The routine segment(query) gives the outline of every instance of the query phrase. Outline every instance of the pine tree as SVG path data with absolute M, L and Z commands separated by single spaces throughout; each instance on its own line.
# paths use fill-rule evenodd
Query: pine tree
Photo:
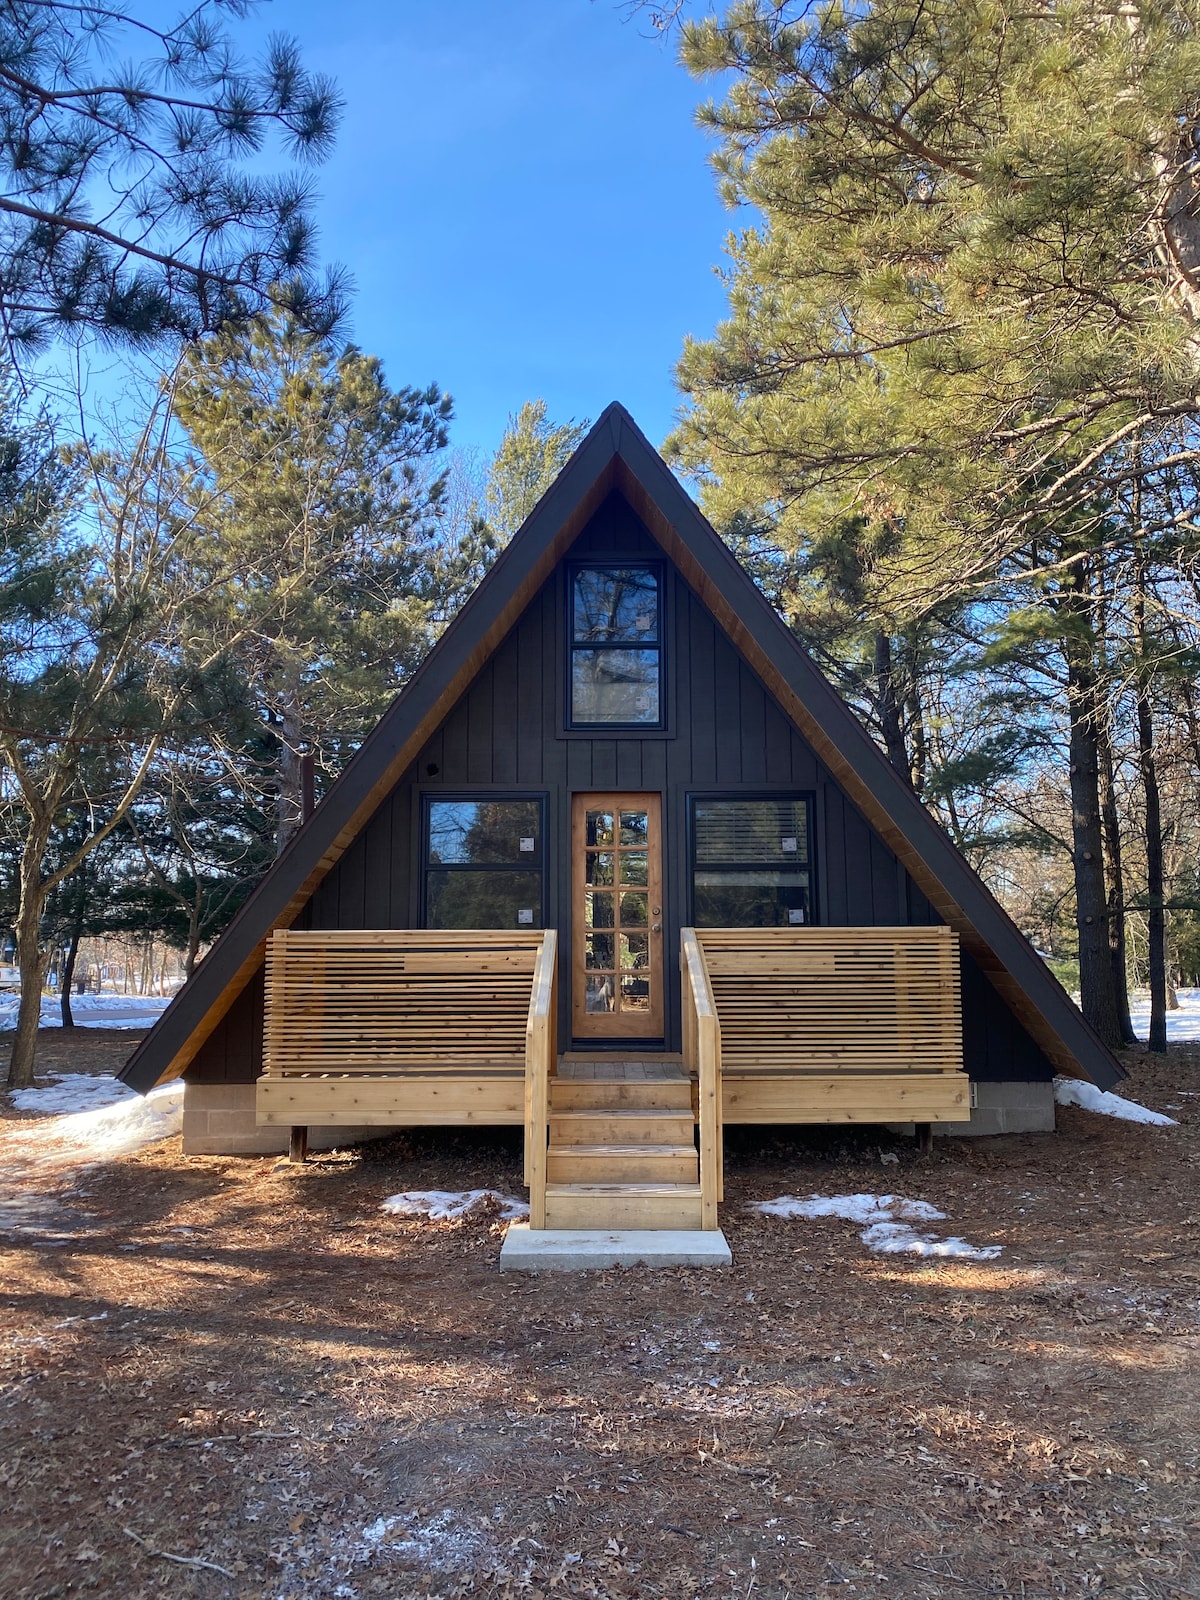
M 678 373 L 689 404 L 671 445 L 720 526 L 757 515 L 775 527 L 785 550 L 825 548 L 851 526 L 866 553 L 862 612 L 883 645 L 1014 580 L 1027 582 L 1063 652 L 1084 1011 L 1111 1043 L 1122 1042 L 1113 987 L 1099 792 L 1106 696 L 1095 626 L 1118 495 L 1130 476 L 1129 438 L 1153 439 L 1138 472 L 1191 465 L 1200 453 L 1196 392 L 1195 88 L 1200 41 L 1186 4 L 1017 6 L 1006 0 L 875 0 L 863 7 L 738 0 L 721 14 L 682 26 L 683 57 L 696 73 L 730 75 L 727 98 L 701 115 L 722 140 L 717 160 L 730 202 L 755 208 L 762 220 L 731 239 L 730 316 L 711 341 L 688 344 Z
M 301 754 L 309 749 L 326 772 L 335 772 L 428 648 L 430 615 L 439 591 L 441 477 L 428 468 L 445 443 L 452 403 L 435 387 L 390 389 L 378 360 L 305 332 L 288 316 L 275 315 L 206 340 L 186 354 L 176 398 L 177 413 L 192 446 L 189 493 L 199 503 L 215 565 L 206 589 L 215 638 L 228 632 L 236 619 L 254 635 L 241 655 L 246 690 L 276 750 L 271 781 L 275 794 L 277 846 L 281 850 L 301 822 Z
M 684 58 L 697 73 L 732 73 L 729 97 L 702 115 L 722 139 L 718 160 L 730 202 L 757 208 L 764 220 L 731 240 L 730 317 L 712 341 L 688 344 L 679 372 L 690 405 L 673 444 L 681 462 L 700 476 L 717 517 L 763 507 L 794 540 L 855 515 L 894 533 L 880 576 L 900 569 L 909 599 L 926 603 L 993 575 L 1002 558 L 1056 519 L 1096 504 L 1129 470 L 1118 446 L 1138 427 L 1196 418 L 1197 331 L 1192 318 L 1192 104 L 1200 44 L 1187 6 L 1021 8 L 1006 0 L 876 0 L 864 9 L 740 0 L 724 14 L 684 28 Z M 1191 432 L 1175 441 L 1176 458 L 1196 459 Z
M 225 20 L 245 15 L 254 0 L 199 0 L 167 28 L 129 8 L 90 5 L 62 6 L 47 0 L 6 0 L 0 11 L 0 324 L 10 349 L 36 347 L 52 336 L 94 331 L 112 339 L 145 343 L 165 336 L 190 338 L 273 302 L 324 328 L 340 314 L 344 289 L 337 274 L 320 282 L 315 271 L 315 235 L 306 180 L 264 172 L 263 163 L 274 139 L 288 158 L 312 164 L 329 151 L 341 106 L 331 82 L 304 70 L 294 41 L 275 36 L 261 61 L 249 66 L 239 58 Z
M 564 466 L 590 425 L 588 420 L 555 425 L 548 420 L 545 400 L 538 399 L 524 403 L 517 413 L 509 416 L 508 424 L 489 471 L 486 493 L 486 520 L 502 546 L 508 542 Z

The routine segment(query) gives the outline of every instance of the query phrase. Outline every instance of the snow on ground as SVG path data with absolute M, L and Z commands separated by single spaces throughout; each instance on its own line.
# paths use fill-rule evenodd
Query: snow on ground
M 357 1584 L 365 1579 L 372 1593 L 379 1591 L 380 1579 L 361 1576 L 359 1569 L 367 1568 L 377 1573 L 395 1562 L 424 1573 L 466 1574 L 482 1559 L 495 1562 L 495 1542 L 484 1529 L 470 1525 L 448 1508 L 424 1523 L 411 1514 L 381 1515 L 367 1525 L 331 1534 L 315 1574 L 306 1562 L 306 1571 L 285 1565 L 280 1600 L 359 1600 L 361 1592 Z M 416 1592 L 406 1585 L 404 1593 Z
M 15 1109 L 49 1116 L 84 1111 L 121 1103 L 128 1100 L 132 1092 L 114 1077 L 108 1075 L 90 1076 L 75 1074 L 55 1079 L 37 1087 L 11 1090 L 11 1100 Z
M 136 1151 L 179 1132 L 182 1124 L 183 1083 L 171 1083 L 142 1098 L 109 1075 L 79 1075 L 56 1076 L 44 1086 L 10 1092 L 13 1109 L 42 1115 L 8 1121 L 0 1129 L 0 1229 L 58 1241 L 88 1226 L 87 1214 L 64 1202 L 82 1193 L 76 1180 L 100 1163 Z M 64 1180 L 76 1186 L 63 1188 Z
M 52 1164 L 72 1166 L 128 1154 L 179 1132 L 182 1125 L 183 1085 L 181 1081 L 162 1086 L 143 1098 L 110 1076 L 68 1075 L 42 1087 L 12 1091 L 11 1100 L 16 1110 L 52 1113 L 43 1120 L 10 1124 L 5 1141 L 6 1152 L 11 1145 L 42 1156 Z
M 885 1254 L 910 1254 L 926 1257 L 952 1257 L 974 1260 L 993 1260 L 1002 1252 L 999 1245 L 977 1247 L 956 1236 L 944 1238 L 930 1232 L 919 1232 L 912 1223 L 944 1220 L 946 1215 L 929 1203 L 896 1195 L 857 1194 L 830 1196 L 812 1195 L 805 1199 L 785 1195 L 775 1199 L 751 1204 L 747 1209 L 764 1214 L 790 1218 L 812 1219 L 835 1218 L 854 1223 L 861 1228 L 860 1238 L 871 1250 Z
M 1167 1012 L 1166 1017 L 1167 1042 L 1200 1041 L 1200 989 L 1179 989 L 1177 993 L 1180 1010 Z M 1134 1029 L 1139 1039 L 1146 1040 L 1149 1034 L 1150 1008 L 1148 994 L 1136 994 L 1131 998 L 1130 1013 Z
M 72 996 L 72 1014 L 78 1025 L 95 1028 L 124 1028 L 148 1026 L 157 1020 L 170 1002 L 170 997 L 126 995 L 104 993 Z M 14 993 L 1 993 L 0 998 L 0 1032 L 15 1030 L 20 997 Z M 61 1003 L 58 995 L 44 995 L 41 1004 L 40 1027 L 61 1027 Z
M 1054 1080 L 1055 1101 L 1061 1105 L 1073 1105 L 1100 1114 L 1137 1123 L 1165 1126 L 1177 1126 L 1176 1119 L 1154 1111 L 1113 1093 L 1101 1091 L 1093 1084 L 1081 1080 L 1059 1077 Z
M 460 1192 L 440 1191 L 436 1190 L 404 1192 L 387 1198 L 382 1204 L 382 1209 L 394 1215 L 411 1217 L 422 1216 L 437 1221 L 462 1219 L 478 1208 L 495 1202 L 500 1220 L 512 1220 L 526 1217 L 529 1213 L 528 1204 L 519 1199 L 503 1195 L 491 1188 Z

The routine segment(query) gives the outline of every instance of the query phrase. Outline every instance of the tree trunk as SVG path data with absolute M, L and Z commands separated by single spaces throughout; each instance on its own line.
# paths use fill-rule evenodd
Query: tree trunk
M 189 909 L 189 916 L 187 942 L 184 973 L 185 981 L 191 978 L 197 961 L 201 942 L 199 910 L 194 906 Z
M 277 794 L 276 855 L 280 855 L 303 822 L 303 784 L 301 748 L 303 730 L 300 709 L 295 700 L 290 697 L 282 706 L 279 733 L 280 751 L 277 763 Z
M 1063 645 L 1067 666 L 1067 696 L 1070 733 L 1069 741 L 1073 858 L 1080 973 L 1081 1008 L 1086 1019 L 1109 1048 L 1121 1048 L 1123 1041 L 1117 1005 L 1108 931 L 1108 912 L 1104 871 L 1099 789 L 1098 693 L 1091 642 L 1084 629 L 1075 635 L 1068 631 Z
M 1108 938 L 1118 1018 L 1123 1041 L 1127 1046 L 1136 1043 L 1129 1007 L 1124 885 L 1119 816 L 1115 788 L 1112 746 L 1109 727 L 1106 722 L 1099 729 L 1098 755 L 1099 759 L 1102 831 L 1107 889 Z
M 74 1024 L 71 1002 L 71 989 L 81 936 L 81 930 L 78 923 L 72 933 L 63 967 L 60 992 L 60 1006 L 62 1025 L 63 1029 L 72 1028 Z
M 22 854 L 20 899 L 15 928 L 16 953 L 20 971 L 20 999 L 17 1023 L 10 1059 L 8 1087 L 28 1087 L 34 1084 L 42 993 L 50 952 L 42 948 L 40 933 L 45 894 L 41 869 L 46 840 L 37 829 L 27 836 Z
M 884 745 L 889 762 L 903 776 L 906 783 L 912 786 L 912 770 L 903 734 L 899 700 L 897 696 L 890 638 L 880 629 L 875 635 L 874 658 L 874 673 L 876 692 L 876 702 Z
M 1148 930 L 1148 957 L 1150 1001 L 1149 1051 L 1156 1053 L 1166 1052 L 1167 971 L 1164 867 L 1160 795 L 1153 746 L 1153 723 L 1147 690 L 1143 680 L 1136 691 L 1139 759 L 1144 793 L 1147 868 Z
M 1145 571 L 1140 536 L 1134 568 L 1134 617 L 1139 649 L 1135 692 L 1139 763 L 1144 795 L 1148 914 L 1148 959 L 1150 998 L 1149 1050 L 1154 1053 L 1166 1053 L 1167 970 L 1164 855 L 1160 792 L 1154 750 L 1153 716 L 1149 695 L 1149 680 L 1153 670 L 1149 661 L 1145 611 Z

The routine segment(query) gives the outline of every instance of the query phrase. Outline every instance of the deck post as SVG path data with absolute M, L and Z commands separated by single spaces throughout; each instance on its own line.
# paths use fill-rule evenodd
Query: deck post
M 294 1125 L 290 1127 L 289 1161 L 293 1163 L 303 1163 L 306 1159 L 308 1151 L 308 1137 L 309 1131 L 307 1125 Z
M 711 1231 L 718 1228 L 717 1205 L 723 1198 L 723 1151 L 721 1094 L 721 1031 L 702 949 L 693 929 L 682 929 L 681 934 L 681 970 L 684 1023 L 685 1065 L 695 1080 L 695 1112 L 699 1130 L 699 1170 L 701 1193 L 702 1230 Z
M 535 962 L 526 1034 L 526 1074 L 525 1179 L 530 1193 L 530 1229 L 545 1229 L 549 1106 L 549 1082 L 557 1052 L 557 935 L 555 929 L 547 929 Z

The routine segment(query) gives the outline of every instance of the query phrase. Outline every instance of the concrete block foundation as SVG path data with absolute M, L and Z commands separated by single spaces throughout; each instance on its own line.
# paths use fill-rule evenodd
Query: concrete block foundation
M 183 1129 L 183 1153 L 196 1155 L 227 1154 L 264 1155 L 288 1153 L 290 1131 L 285 1127 L 256 1125 L 254 1083 L 185 1083 Z M 332 1149 L 388 1136 L 396 1130 L 378 1126 L 340 1126 L 309 1129 L 309 1149 L 315 1151 Z
M 934 1136 L 976 1137 L 1009 1134 L 1053 1132 L 1055 1127 L 1055 1106 L 1052 1083 L 1048 1081 L 1013 1081 L 999 1082 L 973 1081 L 971 1087 L 973 1105 L 970 1121 L 933 1123 Z M 913 1134 L 914 1124 L 889 1124 L 894 1132 Z

